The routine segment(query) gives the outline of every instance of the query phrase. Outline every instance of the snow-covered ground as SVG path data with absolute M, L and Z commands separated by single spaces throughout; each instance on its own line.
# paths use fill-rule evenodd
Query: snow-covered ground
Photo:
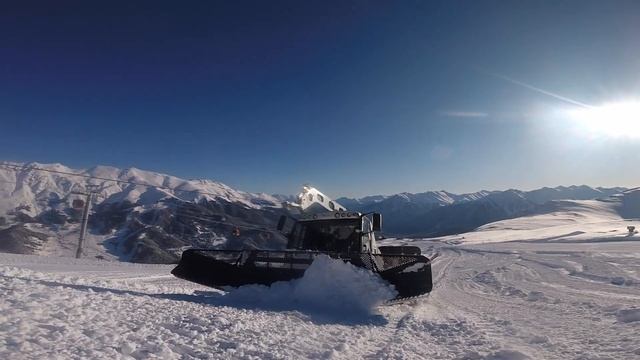
M 283 284 L 270 288 L 253 286 L 225 294 L 171 277 L 170 266 L 132 264 L 92 260 L 0 254 L 0 359 L 80 358 L 344 358 L 513 359 L 640 359 L 640 241 L 550 242 L 516 242 L 464 245 L 447 244 L 440 241 L 412 241 L 427 250 L 434 249 L 442 254 L 434 262 L 435 289 L 429 296 L 410 304 L 375 306 L 390 293 L 383 287 L 369 300 L 363 301 L 360 296 L 377 287 L 376 279 L 339 264 L 319 264 L 314 274 L 296 284 Z M 346 279 L 334 285 L 331 278 Z
M 626 225 L 640 226 L 640 221 L 621 218 L 616 209 L 620 202 L 596 201 L 556 202 L 557 211 L 488 224 L 473 232 L 434 239 L 389 239 L 384 242 L 395 244 L 405 243 L 421 247 L 424 253 L 440 252 L 433 265 L 435 287 L 431 294 L 406 304 L 380 305 L 394 294 L 379 278 L 353 266 L 325 258 L 318 259 L 301 280 L 267 286 L 249 286 L 224 293 L 171 277 L 171 266 L 131 264 L 95 259 L 72 259 L 52 250 L 50 256 L 0 254 L 0 359 L 85 358 L 186 358 L 283 358 L 512 359 L 640 359 L 640 235 L 627 232 Z M 100 246 L 92 250 L 98 255 Z
M 546 211 L 541 214 L 526 216 L 495 222 L 482 226 L 475 231 L 463 234 L 437 238 L 441 241 L 454 244 L 473 244 L 514 241 L 565 242 L 625 241 L 634 241 L 640 239 L 637 234 L 629 234 L 627 226 L 632 225 L 640 229 L 640 221 L 631 219 L 624 219 L 618 212 L 620 202 L 613 200 L 604 201 L 598 200 L 590 200 L 572 201 L 568 200 L 551 202 L 547 205 L 554 208 L 550 211 Z M 639 202 L 636 206 L 640 206 Z

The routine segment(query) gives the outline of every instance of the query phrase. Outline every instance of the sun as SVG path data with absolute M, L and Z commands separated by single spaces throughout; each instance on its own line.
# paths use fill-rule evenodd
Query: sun
M 590 136 L 603 137 L 626 138 L 640 138 L 640 101 L 628 101 L 624 102 L 607 103 L 600 106 L 585 107 L 568 111 L 570 116 L 580 130 L 588 132 Z

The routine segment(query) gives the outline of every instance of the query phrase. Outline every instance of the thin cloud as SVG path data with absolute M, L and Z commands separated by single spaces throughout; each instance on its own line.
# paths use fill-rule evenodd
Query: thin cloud
M 467 118 L 484 118 L 489 116 L 489 114 L 484 112 L 468 111 L 440 111 L 439 113 L 444 116 L 450 117 Z

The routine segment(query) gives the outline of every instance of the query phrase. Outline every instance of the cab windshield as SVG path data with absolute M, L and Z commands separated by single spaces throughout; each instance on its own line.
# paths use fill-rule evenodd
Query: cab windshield
M 361 228 L 361 223 L 359 218 L 354 219 L 338 219 L 307 221 L 301 221 L 296 224 L 293 230 L 289 243 L 289 248 L 297 249 L 321 251 L 348 252 L 359 250 L 359 235 Z

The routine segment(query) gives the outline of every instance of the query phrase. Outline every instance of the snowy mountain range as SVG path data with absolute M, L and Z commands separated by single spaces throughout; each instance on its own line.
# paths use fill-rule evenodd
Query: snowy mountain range
M 583 186 L 576 186 L 549 188 L 547 187 L 531 191 L 510 190 L 502 191 L 482 191 L 459 195 L 444 191 L 432 191 L 421 193 L 402 193 L 388 196 L 380 195 L 370 196 L 358 199 L 348 198 L 336 199 L 347 208 L 363 212 L 379 212 L 384 214 L 386 232 L 393 235 L 412 236 L 439 236 L 469 231 L 479 226 L 495 221 L 517 217 L 539 212 L 543 204 L 556 200 L 581 200 L 602 199 L 621 193 L 628 189 L 622 187 L 608 188 Z
M 280 248 L 286 244 L 285 238 L 274 230 L 278 218 L 285 213 L 280 202 L 293 199 L 291 195 L 272 195 L 239 191 L 221 183 L 209 180 L 187 180 L 168 175 L 132 168 L 126 170 L 101 165 L 88 169 L 73 169 L 60 164 L 18 163 L 0 162 L 0 251 L 34 254 L 70 255 L 74 252 L 79 232 L 81 210 L 74 206 L 74 200 L 82 200 L 89 184 L 97 188 L 89 223 L 89 234 L 84 251 L 87 256 L 137 262 L 165 263 L 175 261 L 181 249 L 190 246 L 221 247 L 225 248 L 254 247 Z M 358 199 L 342 198 L 337 200 L 349 209 L 365 212 L 375 211 L 383 213 L 385 234 L 399 236 L 441 236 L 469 231 L 491 222 L 544 212 L 550 200 L 584 200 L 604 198 L 623 192 L 625 188 L 593 188 L 586 186 L 571 186 L 524 191 L 483 191 L 460 195 L 442 191 L 434 191 L 415 194 L 403 193 L 388 196 L 378 195 Z

